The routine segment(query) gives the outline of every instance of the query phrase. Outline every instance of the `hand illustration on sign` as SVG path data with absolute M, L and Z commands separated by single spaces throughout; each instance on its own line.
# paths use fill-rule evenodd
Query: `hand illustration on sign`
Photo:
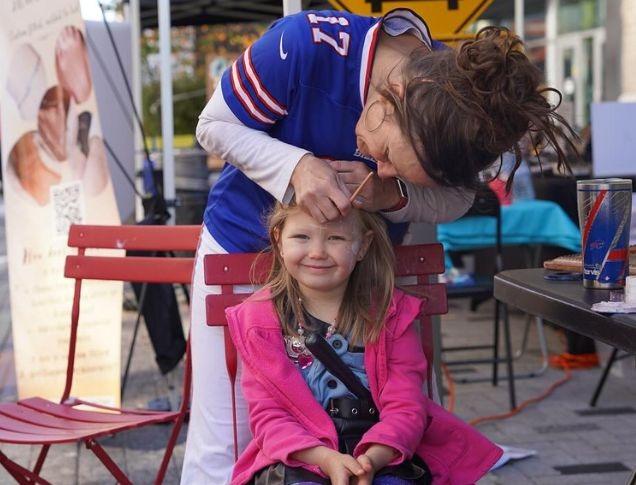
M 61 85 L 71 96 L 76 103 L 81 103 L 87 100 L 92 88 L 92 83 L 86 46 L 82 33 L 76 26 L 66 26 L 60 34 L 56 42 L 55 50 L 56 68 L 58 78 Z

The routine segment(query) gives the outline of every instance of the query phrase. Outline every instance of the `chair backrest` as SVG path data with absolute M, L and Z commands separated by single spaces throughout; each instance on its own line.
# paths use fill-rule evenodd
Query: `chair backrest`
M 496 270 L 499 271 L 503 269 L 501 260 L 502 246 L 502 231 L 501 208 L 501 204 L 499 199 L 495 192 L 487 185 L 483 184 L 477 189 L 473 203 L 467 212 L 463 217 L 474 216 L 487 216 L 495 218 L 496 226 L 495 239 L 496 259 Z
M 62 402 L 69 397 L 72 385 L 78 322 L 79 318 L 82 283 L 83 279 L 156 283 L 173 283 L 190 284 L 194 263 L 194 257 L 164 257 L 167 252 L 176 251 L 196 252 L 201 226 L 118 226 L 72 225 L 69 232 L 68 246 L 78 248 L 78 254 L 66 256 L 64 276 L 75 279 L 75 288 L 72 307 L 71 326 L 66 382 Z M 149 251 L 149 256 L 120 256 L 92 254 L 87 256 L 85 251 L 94 249 L 113 249 L 143 251 Z M 184 410 L 189 397 L 190 379 L 189 345 L 186 354 L 186 369 L 182 407 Z
M 261 253 L 245 253 L 241 254 L 222 254 L 206 255 L 204 261 L 204 275 L 206 285 L 219 285 L 222 293 L 208 295 L 206 299 L 206 310 L 207 324 L 211 326 L 226 326 L 225 309 L 243 301 L 251 293 L 234 293 L 234 285 L 259 285 L 265 282 L 271 262 L 270 255 Z M 447 312 L 447 306 L 445 285 L 430 282 L 429 277 L 444 272 L 443 247 L 439 244 L 425 244 L 410 246 L 395 246 L 396 263 L 395 274 L 399 281 L 404 278 L 404 284 L 399 284 L 403 289 L 416 294 L 426 301 L 421 313 L 426 316 L 439 315 Z M 430 341 L 426 341 L 425 349 L 428 358 L 432 357 L 432 349 L 428 348 Z M 410 277 L 416 281 L 406 281 Z
M 235 285 L 258 285 L 265 282 L 271 263 L 271 255 L 261 253 L 246 253 L 242 254 L 222 254 L 206 255 L 204 261 L 204 276 L 206 285 L 221 285 L 221 294 L 210 294 L 206 296 L 206 319 L 209 326 L 224 326 L 225 356 L 226 366 L 231 386 L 231 396 L 233 416 L 234 448 L 235 459 L 238 459 L 238 450 L 235 390 L 238 356 L 228 331 L 225 309 L 238 304 L 248 297 L 250 293 L 235 293 Z M 396 263 L 395 274 L 402 288 L 417 295 L 425 301 L 419 318 L 421 339 L 425 355 L 429 364 L 427 382 L 429 396 L 433 396 L 433 331 L 430 317 L 448 312 L 445 284 L 430 283 L 431 276 L 443 273 L 445 269 L 443 251 L 441 243 L 419 245 L 395 247 Z

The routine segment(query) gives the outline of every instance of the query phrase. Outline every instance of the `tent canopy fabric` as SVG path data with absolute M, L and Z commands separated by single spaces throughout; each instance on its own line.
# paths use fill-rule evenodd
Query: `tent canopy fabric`
M 171 0 L 171 26 L 207 25 L 214 24 L 250 22 L 271 22 L 283 16 L 283 0 Z M 156 28 L 158 23 L 157 0 L 140 0 L 141 28 Z M 326 0 L 302 0 L 302 9 L 328 9 L 333 8 Z

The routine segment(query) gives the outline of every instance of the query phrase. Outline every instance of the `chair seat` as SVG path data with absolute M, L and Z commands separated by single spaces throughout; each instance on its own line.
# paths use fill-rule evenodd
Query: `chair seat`
M 180 412 L 146 412 L 140 413 L 133 410 L 123 410 L 119 413 L 108 413 L 75 409 L 73 405 L 56 403 L 39 397 L 35 397 L 12 403 L 0 403 L 0 442 L 19 444 L 51 444 L 73 442 L 81 439 L 94 438 L 146 425 L 173 421 Z
M 493 276 L 483 275 L 476 275 L 473 282 L 465 285 L 459 284 L 456 285 L 452 284 L 447 284 L 447 294 L 448 298 L 455 298 L 478 297 L 484 295 L 492 295 L 494 287 L 494 280 Z

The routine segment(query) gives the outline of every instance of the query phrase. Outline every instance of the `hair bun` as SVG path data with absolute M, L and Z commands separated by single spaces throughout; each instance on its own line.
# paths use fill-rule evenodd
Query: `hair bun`
M 498 27 L 486 27 L 478 32 L 475 38 L 462 44 L 456 58 L 457 66 L 469 82 L 486 115 L 486 119 L 496 125 L 499 132 L 508 132 L 508 136 L 495 137 L 498 141 L 487 147 L 488 152 L 500 153 L 509 149 L 532 126 L 532 120 L 527 107 L 539 103 L 547 106 L 547 102 L 538 88 L 542 80 L 542 75 L 539 69 L 531 63 L 524 52 L 522 40 L 506 28 Z

